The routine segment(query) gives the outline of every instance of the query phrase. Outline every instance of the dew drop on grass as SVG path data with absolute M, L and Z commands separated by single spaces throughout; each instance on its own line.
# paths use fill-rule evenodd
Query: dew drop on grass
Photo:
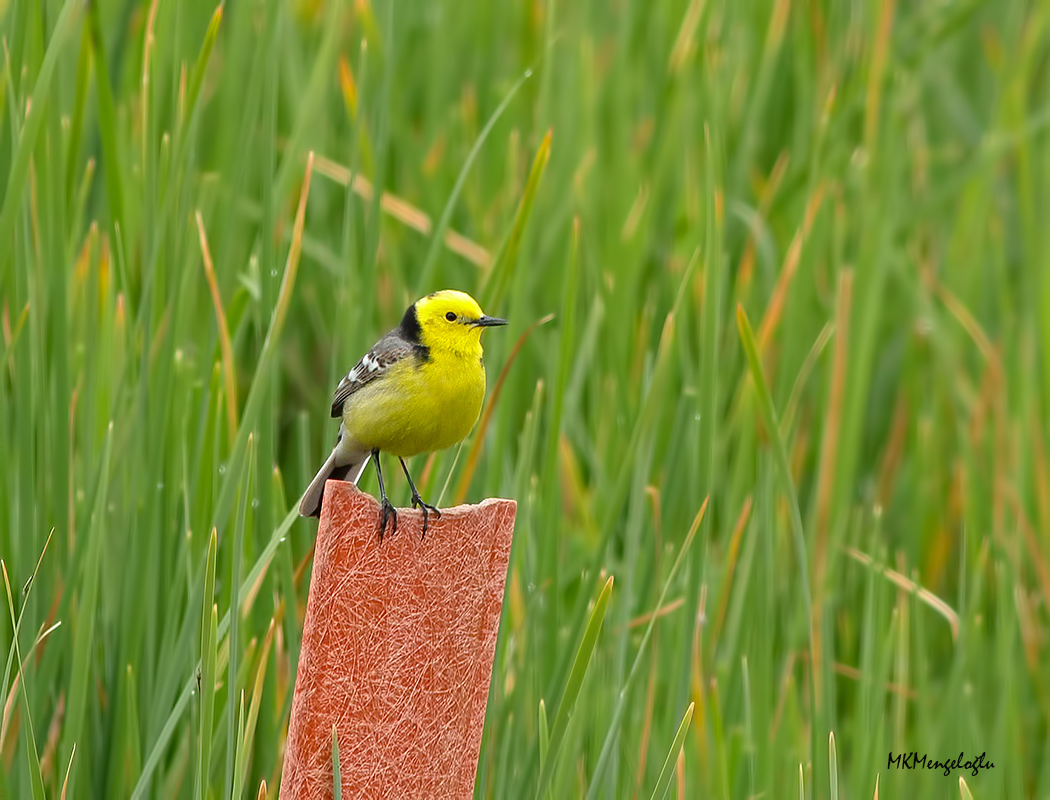
M 271 269 L 270 273 L 271 277 L 272 277 L 276 278 L 278 275 L 278 271 L 275 269 Z
M 223 464 L 219 466 L 218 471 L 220 475 L 225 474 L 226 470 L 226 466 Z
M 252 508 L 258 508 L 260 504 L 260 502 L 258 498 L 253 498 L 252 502 L 251 503 Z
M 536 590 L 536 586 L 534 582 L 529 582 L 527 586 L 529 592 L 533 592 Z

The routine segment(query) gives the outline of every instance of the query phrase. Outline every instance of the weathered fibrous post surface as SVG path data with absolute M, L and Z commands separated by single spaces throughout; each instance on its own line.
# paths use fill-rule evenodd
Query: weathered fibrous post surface
M 319 800 L 333 795 L 332 728 L 337 728 L 343 798 L 470 798 L 473 792 L 516 510 L 515 501 L 494 499 L 443 510 L 440 520 L 431 519 L 425 539 L 420 540 L 422 513 L 416 510 L 398 510 L 398 531 L 378 541 L 379 504 L 348 482 L 328 481 L 319 525 L 279 796 L 285 800 Z

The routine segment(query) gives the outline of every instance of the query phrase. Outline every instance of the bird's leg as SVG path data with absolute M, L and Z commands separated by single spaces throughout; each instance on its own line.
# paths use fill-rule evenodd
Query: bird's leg
M 413 507 L 421 507 L 423 514 L 423 528 L 421 538 L 424 538 L 427 530 L 429 512 L 433 512 L 436 518 L 440 518 L 441 514 L 438 508 L 423 501 L 416 488 L 403 458 L 399 458 L 402 468 L 411 488 L 412 494 L 412 503 Z
M 372 450 L 372 455 L 375 465 L 381 498 L 381 514 L 379 536 L 381 543 L 388 523 L 391 519 L 393 524 L 391 533 L 396 533 L 397 527 L 397 517 L 396 510 L 390 502 L 386 494 L 382 475 L 379 454 L 379 450 Z

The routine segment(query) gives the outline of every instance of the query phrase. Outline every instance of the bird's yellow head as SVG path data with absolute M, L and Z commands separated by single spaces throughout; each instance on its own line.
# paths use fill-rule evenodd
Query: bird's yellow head
M 485 315 L 477 302 L 468 294 L 454 290 L 442 290 L 422 298 L 407 309 L 401 324 L 401 333 L 405 338 L 419 343 L 432 350 L 470 355 L 481 351 L 480 338 L 484 328 L 508 324 L 505 320 Z

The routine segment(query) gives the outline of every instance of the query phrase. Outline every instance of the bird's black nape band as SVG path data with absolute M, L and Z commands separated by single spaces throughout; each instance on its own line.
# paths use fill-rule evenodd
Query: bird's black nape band
M 400 335 L 407 341 L 418 344 L 422 344 L 422 330 L 419 322 L 415 302 L 406 311 L 400 324 Z

